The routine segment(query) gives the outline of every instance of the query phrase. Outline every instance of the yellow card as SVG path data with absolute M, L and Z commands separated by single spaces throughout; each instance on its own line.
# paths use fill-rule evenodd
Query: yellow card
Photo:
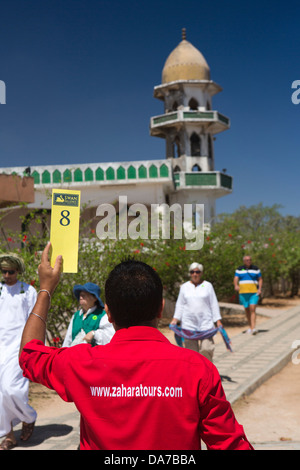
M 50 239 L 52 249 L 51 256 L 51 265 L 53 268 L 57 256 L 62 254 L 63 260 L 63 272 L 68 273 L 76 273 L 78 270 L 78 250 L 79 230 L 80 208 L 80 191 L 57 189 L 52 189 L 52 196 L 51 224 Z

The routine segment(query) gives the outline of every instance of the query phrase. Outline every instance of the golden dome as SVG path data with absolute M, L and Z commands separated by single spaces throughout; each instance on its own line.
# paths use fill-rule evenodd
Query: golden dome
M 191 43 L 186 40 L 185 29 L 182 29 L 182 40 L 174 50 L 169 55 L 165 63 L 162 74 L 162 84 L 180 80 L 210 80 L 210 69 L 204 57 L 199 50 L 194 47 Z

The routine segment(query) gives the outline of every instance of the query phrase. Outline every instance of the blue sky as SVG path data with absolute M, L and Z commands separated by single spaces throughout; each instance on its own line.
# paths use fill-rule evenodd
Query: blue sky
M 32 166 L 36 165 L 157 159 L 166 158 L 164 141 L 149 135 L 150 117 L 163 113 L 163 104 L 153 97 L 154 86 L 161 84 L 161 73 L 166 59 L 180 41 L 182 27 L 187 28 L 187 39 L 203 53 L 211 69 L 211 78 L 223 87 L 223 91 L 213 98 L 213 108 L 231 118 L 231 129 L 218 135 L 215 144 L 215 170 L 227 169 L 227 173 L 233 176 L 234 189 L 232 194 L 217 201 L 217 212 L 232 212 L 241 205 L 249 206 L 261 202 L 265 205 L 282 204 L 282 214 L 300 216 L 300 132 L 300 106 L 292 103 L 292 82 L 300 79 L 299 61 L 300 49 L 299 19 L 300 15 L 300 3 L 295 1 L 225 1 L 203 2 L 196 0 L 173 2 L 167 0 L 138 1 L 50 0 L 2 0 L 0 4 L 1 25 L 0 36 L 0 79 L 6 83 L 6 105 L 0 105 L 0 166 Z

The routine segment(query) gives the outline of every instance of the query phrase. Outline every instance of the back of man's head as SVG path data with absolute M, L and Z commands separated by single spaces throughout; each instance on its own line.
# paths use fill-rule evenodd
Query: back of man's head
M 110 273 L 105 285 L 105 300 L 111 314 L 114 322 L 118 327 L 125 328 L 132 326 L 144 324 L 153 320 L 158 316 L 162 305 L 162 298 L 163 286 L 160 278 L 153 268 L 140 261 L 132 260 L 127 260 L 116 266 Z

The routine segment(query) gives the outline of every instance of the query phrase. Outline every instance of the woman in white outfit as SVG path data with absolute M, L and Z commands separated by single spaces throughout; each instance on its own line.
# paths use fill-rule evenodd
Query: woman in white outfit
M 15 254 L 0 254 L 0 267 L 3 279 L 0 285 L 0 437 L 6 436 L 0 444 L 0 450 L 9 450 L 17 445 L 17 441 L 13 431 L 13 427 L 22 421 L 22 429 L 21 440 L 26 441 L 31 436 L 36 418 L 36 411 L 29 405 L 28 401 L 29 381 L 23 376 L 22 371 L 19 365 L 18 357 L 21 338 L 26 321 L 31 312 L 36 301 L 37 295 L 36 290 L 30 285 L 22 281 L 18 280 L 18 276 L 25 271 L 24 261 Z
M 203 273 L 203 266 L 198 263 L 192 263 L 189 268 L 190 280 L 181 286 L 178 298 L 176 303 L 175 312 L 171 324 L 176 325 L 180 320 L 182 329 L 192 331 L 207 331 L 215 328 L 215 322 L 217 327 L 222 327 L 220 311 L 216 295 L 213 287 L 211 283 L 202 279 Z M 212 361 L 213 357 L 214 347 L 213 337 L 201 340 L 201 341 L 194 339 L 185 339 L 184 342 L 186 348 L 194 350 L 200 353 Z

